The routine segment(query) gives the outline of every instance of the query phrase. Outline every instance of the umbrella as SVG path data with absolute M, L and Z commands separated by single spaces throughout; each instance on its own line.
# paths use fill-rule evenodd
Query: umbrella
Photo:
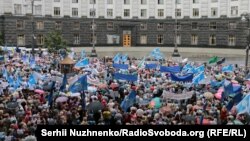
M 46 92 L 42 91 L 44 90 L 36 89 L 34 92 L 38 94 L 44 94 Z
M 206 99 L 210 99 L 214 98 L 214 96 L 211 92 L 206 92 L 205 94 L 204 92 L 204 96 Z
M 56 103 L 60 103 L 65 102 L 69 99 L 67 97 L 63 96 L 64 97 L 59 97 L 56 99 Z
M 157 97 L 153 99 L 149 104 L 150 107 L 153 108 L 159 109 L 161 106 L 161 102 L 159 97 Z
M 88 105 L 88 110 L 91 112 L 96 113 L 104 108 L 103 107 L 102 104 L 98 101 L 96 101 L 91 103 Z
M 18 103 L 16 102 L 9 102 L 6 104 L 6 108 L 9 109 L 16 109 L 18 107 Z

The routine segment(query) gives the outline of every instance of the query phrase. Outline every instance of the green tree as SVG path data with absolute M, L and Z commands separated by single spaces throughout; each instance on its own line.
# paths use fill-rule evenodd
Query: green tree
M 4 45 L 4 37 L 2 32 L 0 32 L 0 45 Z
M 47 50 L 51 53 L 57 53 L 59 50 L 64 49 L 67 51 L 69 51 L 67 47 L 67 42 L 63 39 L 62 34 L 58 31 L 53 31 L 49 33 L 45 38 L 44 47 L 49 49 Z

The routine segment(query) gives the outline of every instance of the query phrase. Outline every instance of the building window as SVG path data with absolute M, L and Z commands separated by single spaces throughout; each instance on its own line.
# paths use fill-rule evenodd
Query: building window
M 141 35 L 140 38 L 140 44 L 147 44 L 147 35 Z
M 130 3 L 130 0 L 124 0 L 124 4 L 127 5 L 131 4 Z
M 213 17 L 217 17 L 218 15 L 218 8 L 211 8 L 211 16 Z
M 145 23 L 141 23 L 140 26 L 140 30 L 147 30 L 147 24 Z
M 191 45 L 198 45 L 198 36 L 194 34 L 192 35 L 191 36 Z
M 238 16 L 238 6 L 232 6 L 231 9 L 231 16 Z
M 158 4 L 161 5 L 165 4 L 164 3 L 164 0 L 158 0 Z
M 17 38 L 17 45 L 20 46 L 24 46 L 25 44 L 25 35 L 18 35 Z
M 80 28 L 80 22 L 73 22 L 73 29 L 75 30 L 79 30 Z
M 44 36 L 42 35 L 38 35 L 36 39 L 37 39 L 37 45 L 44 45 Z
M 177 45 L 180 45 L 181 43 L 181 36 L 182 35 L 178 34 L 176 36 L 176 41 Z
M 141 16 L 142 18 L 146 18 L 147 16 L 147 9 L 141 9 Z
M 21 15 L 22 13 L 22 8 L 21 4 L 15 4 L 14 7 L 14 14 L 17 15 Z
M 212 3 L 214 3 L 218 2 L 218 0 L 211 0 Z
M 191 30 L 197 30 L 198 28 L 198 23 L 196 22 L 192 22 L 191 28 L 193 29 Z
M 120 42 L 120 37 L 117 35 L 107 35 L 107 44 L 119 44 Z
M 199 0 L 193 0 L 193 4 L 195 4 L 199 3 Z
M 90 8 L 90 17 L 95 17 L 96 15 L 96 10 L 92 8 L 91 10 Z
M 78 3 L 78 0 L 72 0 L 72 3 Z
M 237 23 L 235 22 L 229 22 L 229 28 L 230 30 L 238 28 L 237 27 Z
M 141 0 L 141 5 L 146 5 L 147 4 L 147 0 Z
M 96 30 L 97 28 L 95 21 L 94 24 L 92 21 L 90 24 L 90 29 L 92 30 Z
M 113 16 L 113 9 L 107 9 L 107 17 L 108 17 L 112 18 Z
M 55 29 L 57 30 L 61 30 L 62 28 L 62 22 L 60 21 L 56 21 L 55 24 Z
M 60 7 L 54 7 L 54 16 L 60 16 Z
M 157 29 L 160 30 L 164 30 L 164 23 L 158 23 L 157 25 Z
M 163 35 L 157 35 L 157 44 L 163 44 L 164 41 L 162 40 L 164 40 Z
M 90 0 L 90 4 L 96 4 L 96 0 Z
M 72 8 L 72 16 L 74 17 L 78 17 L 78 8 Z
M 74 34 L 74 40 L 73 44 L 75 45 L 79 45 L 80 43 L 80 35 L 78 34 Z
M 113 0 L 107 0 L 107 4 L 113 4 Z
M 16 24 L 16 28 L 19 29 L 24 29 L 24 21 L 22 20 L 17 20 Z
M 130 17 L 130 9 L 124 9 L 124 17 Z
M 112 22 L 107 22 L 107 29 L 109 30 L 113 30 L 114 28 L 114 23 Z
M 235 35 L 229 35 L 228 40 L 228 45 L 231 46 L 235 46 L 236 44 L 236 39 Z
M 179 30 L 181 29 L 181 23 L 179 22 L 177 22 L 176 29 Z
M 90 40 L 92 45 L 93 43 L 96 44 L 97 42 L 97 37 L 95 33 L 93 38 L 93 34 L 91 34 Z
M 193 8 L 193 17 L 199 17 L 199 9 L 197 8 Z
M 35 15 L 42 15 L 42 5 L 35 5 L 34 8 L 35 9 L 34 12 Z
M 177 17 L 181 17 L 181 9 L 176 9 L 176 14 L 175 12 L 176 16 Z
M 39 30 L 43 30 L 44 28 L 44 22 L 42 21 L 37 21 L 36 24 L 36 29 Z
M 216 45 L 216 36 L 214 35 L 210 35 L 209 40 L 209 45 Z
M 181 0 L 176 0 L 176 4 L 181 4 Z
M 215 22 L 210 22 L 209 26 L 211 30 L 216 30 L 217 27 L 217 23 Z
M 158 9 L 158 17 L 164 17 L 164 9 Z

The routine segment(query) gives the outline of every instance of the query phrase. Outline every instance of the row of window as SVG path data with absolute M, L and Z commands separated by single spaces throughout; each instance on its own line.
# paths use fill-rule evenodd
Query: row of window
M 17 45 L 20 46 L 24 46 L 25 44 L 25 35 L 22 34 L 17 36 Z M 229 35 L 228 38 L 228 46 L 235 46 L 236 44 L 236 39 L 235 35 Z M 44 35 L 40 34 L 36 36 L 37 45 L 43 45 L 44 43 Z M 209 45 L 213 46 L 216 45 L 216 35 L 213 34 L 209 36 Z M 80 43 L 80 34 L 74 34 L 73 37 L 73 44 L 75 45 L 79 45 Z M 191 37 L 191 45 L 198 45 L 198 35 L 194 34 L 192 34 Z M 148 39 L 147 35 L 140 35 L 140 44 L 144 44 L 144 45 L 148 44 Z M 157 44 L 164 44 L 164 35 L 160 34 L 158 35 L 157 36 Z M 181 38 L 180 34 L 177 34 L 176 38 L 176 42 L 179 46 L 181 43 Z M 94 42 L 96 43 L 97 42 L 96 38 L 96 34 L 95 34 L 93 39 L 93 34 L 91 34 L 90 42 L 92 43 L 94 38 Z
M 16 28 L 19 30 L 23 30 L 24 28 L 24 21 L 22 20 L 17 20 L 16 24 Z M 42 21 L 36 21 L 36 29 L 39 30 L 43 30 L 44 28 L 44 22 Z M 76 21 L 77 22 L 73 22 L 72 25 L 72 29 L 76 30 L 80 30 L 80 22 Z M 57 30 L 61 30 L 63 25 L 61 21 L 56 21 L 55 24 L 55 29 Z M 112 22 L 107 22 L 107 29 L 109 30 L 113 30 L 114 28 L 114 23 Z M 91 29 L 93 29 L 93 26 L 95 30 L 96 28 L 95 22 L 94 25 L 91 21 L 90 28 Z
M 147 4 L 147 0 L 140 0 L 140 3 L 143 5 Z M 157 0 L 157 3 L 161 5 L 162 4 L 164 4 L 164 0 Z M 90 4 L 96 4 L 96 0 L 90 0 Z M 107 0 L 107 4 L 113 4 L 113 0 Z M 124 0 L 124 4 L 130 4 L 130 0 Z M 194 4 L 200 3 L 199 2 L 200 0 L 192 0 Z M 178 4 L 182 4 L 181 3 L 182 0 L 176 0 L 177 5 Z M 78 3 L 78 0 L 72 0 L 72 3 Z M 218 0 L 211 0 L 212 3 L 218 2 Z M 54 2 L 60 2 L 60 0 L 54 0 Z M 230 0 L 233 1 L 239 1 L 237 0 Z
M 14 7 L 14 13 L 17 15 L 21 15 L 22 13 L 22 9 L 21 4 L 15 4 Z M 34 15 L 42 15 L 42 5 L 36 5 L 34 8 Z M 239 10 L 238 11 L 238 6 L 231 6 L 231 16 L 238 16 Z M 212 7 L 210 11 L 211 11 L 211 17 L 218 17 L 218 7 Z M 193 8 L 192 11 L 192 17 L 199 17 L 200 15 L 200 9 L 198 8 Z M 141 18 L 147 18 L 148 14 L 148 9 L 140 9 L 140 14 Z M 164 9 L 157 9 L 157 16 L 161 18 L 163 18 L 165 17 L 165 13 Z M 106 12 L 106 16 L 109 18 L 113 18 L 114 13 L 113 11 L 115 10 L 111 9 L 107 9 Z M 54 16 L 61 16 L 61 8 L 59 7 L 54 7 Z M 72 17 L 79 17 L 79 9 L 77 8 L 72 8 Z M 131 10 L 129 9 L 124 9 L 123 14 L 124 17 L 131 17 Z M 90 9 L 89 14 L 89 16 L 94 17 L 96 16 L 96 10 L 94 9 Z M 176 17 L 181 17 L 182 15 L 182 9 L 176 9 Z
M 228 46 L 235 46 L 236 44 L 236 39 L 235 35 L 229 35 L 228 38 Z M 214 46 L 217 45 L 216 42 L 216 35 L 213 34 L 209 36 L 209 44 L 210 46 Z M 198 35 L 194 34 L 192 34 L 191 37 L 191 45 L 198 45 Z M 164 44 L 164 35 L 157 35 L 157 44 Z M 140 43 L 143 44 L 147 44 L 147 35 L 141 35 L 140 38 Z M 181 35 L 179 34 L 177 34 L 176 39 L 176 43 L 177 45 L 181 45 Z
M 24 28 L 24 21 L 22 20 L 17 20 L 16 24 L 16 28 L 19 30 L 25 29 Z M 37 21 L 36 24 L 36 29 L 39 30 L 43 30 L 44 28 L 44 22 L 42 21 Z M 77 22 L 72 22 L 72 29 L 76 30 L 80 30 L 80 22 L 76 21 Z M 228 27 L 228 29 L 232 30 L 237 28 L 237 23 L 235 22 L 229 22 Z M 209 25 L 209 29 L 212 30 L 216 30 L 217 28 L 217 22 L 210 22 Z M 191 29 L 193 30 L 197 30 L 199 29 L 199 25 L 198 22 L 192 22 L 191 25 Z M 62 28 L 62 22 L 60 21 L 56 21 L 55 24 L 55 29 L 57 30 L 61 30 Z M 107 30 L 113 30 L 114 28 L 114 23 L 112 22 L 107 22 Z M 164 27 L 165 23 L 158 23 L 157 26 L 157 30 L 162 30 L 166 29 Z M 147 30 L 147 23 L 141 23 L 140 26 L 140 30 Z M 181 30 L 181 26 L 182 26 L 180 22 L 177 22 L 176 27 L 177 30 Z M 91 22 L 90 27 L 90 29 L 93 29 L 93 26 L 96 31 L 97 26 Z

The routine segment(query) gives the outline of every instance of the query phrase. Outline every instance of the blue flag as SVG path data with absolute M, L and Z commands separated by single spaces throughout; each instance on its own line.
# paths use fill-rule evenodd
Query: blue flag
M 192 65 L 188 63 L 188 64 L 185 65 L 182 69 L 182 71 L 187 71 L 192 68 L 194 67 L 190 66 Z
M 237 112 L 238 114 L 242 114 L 247 113 L 249 116 L 250 114 L 250 94 L 249 94 L 247 95 L 246 95 L 240 103 L 236 106 Z
M 178 66 L 166 67 L 168 66 L 161 66 L 160 69 L 161 72 L 168 72 L 173 73 L 177 73 L 181 71 L 181 68 Z
M 147 69 L 155 69 L 159 66 L 156 64 L 146 64 L 145 67 Z
M 33 57 L 31 58 L 30 59 L 30 66 L 31 68 L 35 68 L 36 64 L 35 58 Z
M 226 97 L 230 95 L 230 94 L 234 94 L 233 85 L 231 82 L 226 80 L 224 84 L 224 93 Z
M 49 96 L 48 97 L 48 103 L 50 106 L 51 109 L 53 102 L 53 93 L 55 86 L 56 82 L 54 81 L 53 80 L 52 84 Z
M 121 57 L 120 53 L 119 53 L 115 55 L 113 59 L 114 63 L 119 64 L 120 62 Z
M 233 65 L 230 65 L 226 66 L 222 68 L 222 72 L 233 72 Z
M 138 77 L 137 79 L 137 75 L 131 75 L 127 74 L 115 73 L 114 76 L 115 79 L 120 80 L 133 81 L 131 82 L 137 81 Z
M 124 63 L 127 61 L 128 55 L 126 54 L 121 56 L 121 61 Z
M 155 48 L 150 54 L 150 56 L 157 60 L 163 59 L 164 57 L 164 56 L 161 52 L 159 48 Z
M 65 90 L 66 88 L 67 82 L 68 84 L 67 79 L 67 75 L 65 74 L 63 78 L 63 81 L 61 86 L 60 89 L 61 92 Z
M 187 82 L 192 81 L 193 77 L 193 74 L 190 74 L 182 76 L 178 76 L 174 74 L 171 73 L 171 80 L 174 81 L 178 81 Z
M 223 86 L 223 85 L 225 82 L 225 80 L 221 81 L 220 82 L 218 81 L 211 81 L 210 83 L 211 87 L 215 88 L 219 88 L 219 87 Z
M 121 108 L 126 112 L 128 109 L 129 108 L 132 106 L 133 106 L 134 102 L 135 104 L 136 96 L 136 91 L 132 90 L 130 94 L 123 100 L 121 104 Z
M 206 79 L 205 78 L 204 72 L 203 72 L 199 74 L 193 78 L 193 82 L 191 83 L 195 84 L 199 84 L 202 80 Z
M 29 78 L 28 83 L 30 85 L 35 85 L 36 83 L 36 82 L 35 78 L 33 74 L 31 74 Z
M 83 76 L 82 76 L 74 83 L 69 87 L 69 91 L 73 93 L 81 92 L 82 91 L 87 90 L 87 76 L 85 75 Z
M 86 51 L 83 49 L 81 52 L 81 57 L 82 59 L 86 57 Z
M 203 65 L 200 66 L 194 69 L 194 73 L 200 73 L 205 71 L 205 66 Z
M 130 67 L 126 64 L 113 64 L 113 67 L 117 69 L 122 69 L 126 70 Z
M 86 58 L 82 60 L 75 64 L 75 67 L 79 68 L 86 67 L 88 64 L 89 66 L 89 60 Z

